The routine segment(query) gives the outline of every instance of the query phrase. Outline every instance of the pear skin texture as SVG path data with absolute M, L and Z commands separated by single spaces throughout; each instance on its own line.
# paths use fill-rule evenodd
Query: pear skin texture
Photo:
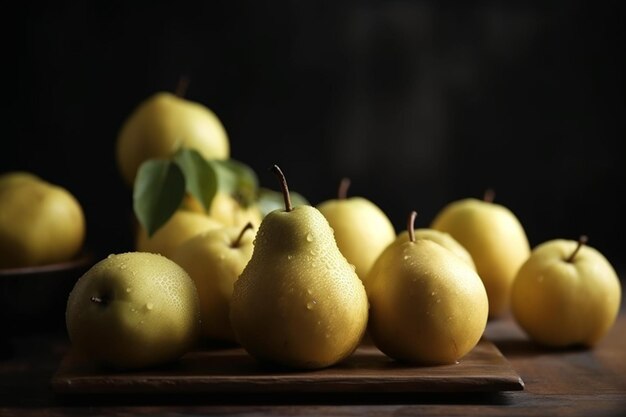
M 200 315 L 198 296 L 193 282 L 187 273 L 177 264 L 161 255 L 137 252 L 129 252 L 110 256 L 97 263 L 78 280 L 68 298 L 66 313 L 67 330 L 72 345 L 96 363 L 117 369 L 138 369 L 162 364 L 176 360 L 195 346 L 199 338 Z M 107 300 L 100 304 L 92 301 L 92 296 Z
M 427 239 L 439 244 L 453 252 L 456 255 L 467 263 L 472 269 L 476 270 L 476 267 L 470 254 L 461 244 L 448 233 L 429 228 L 419 228 L 414 230 L 416 240 L 419 239 Z M 401 244 L 409 241 L 409 236 L 408 231 L 404 231 L 399 234 L 393 244 Z
M 234 283 L 242 272 L 252 255 L 253 247 L 252 243 L 255 235 L 255 230 L 247 230 L 242 237 L 237 247 L 232 246 L 241 232 L 242 227 L 225 227 L 201 233 L 193 237 L 182 244 L 173 252 L 172 259 L 186 270 L 194 281 L 199 294 L 202 325 L 202 337 L 206 339 L 233 342 L 237 342 L 231 327 L 229 315 Z
M 202 104 L 188 100 L 166 92 L 159 92 L 149 97 L 137 106 L 124 122 L 117 137 L 116 150 L 116 158 L 120 172 L 127 184 L 132 186 L 139 166 L 146 160 L 156 158 L 166 158 L 174 154 L 179 147 L 185 147 L 197 150 L 207 159 L 228 159 L 230 152 L 229 140 L 223 125 L 214 112 Z
M 439 244 L 450 251 L 464 261 L 476 272 L 476 267 L 468 251 L 450 235 L 447 233 L 428 228 L 419 228 L 414 230 L 415 239 L 427 239 Z M 388 246 L 399 246 L 409 241 L 409 234 L 406 230 L 398 234 L 398 235 L 393 242 Z M 378 272 L 374 272 L 374 268 L 380 268 L 381 263 L 375 263 L 371 270 L 372 273 L 369 274 L 362 280 L 367 291 L 369 284 L 368 280 L 370 276 L 376 276 Z
M 432 241 L 420 238 L 414 242 L 406 242 L 399 245 L 391 245 L 381 254 L 368 280 L 367 292 L 370 303 L 369 334 L 376 346 L 385 354 L 399 361 L 428 365 L 453 364 L 473 349 L 483 335 L 487 323 L 489 304 L 485 288 L 479 276 L 469 265 L 447 249 Z
M 0 268 L 9 268 L 35 266 L 67 261 L 77 255 L 83 247 L 86 235 L 86 222 L 81 203 L 66 189 L 48 182 L 34 175 L 24 172 L 13 172 L 0 175 Z
M 361 197 L 352 197 L 344 199 L 333 199 L 320 203 L 317 207 L 326 218 L 334 231 L 335 239 L 341 252 L 349 262 L 355 266 L 357 275 L 362 279 L 366 276 L 377 258 L 385 248 L 389 244 L 395 239 L 396 235 L 395 229 L 385 213 L 371 201 Z
M 592 347 L 601 340 L 613 325 L 618 314 L 621 300 L 621 289 L 620 282 L 615 270 L 609 262 L 598 250 L 586 245 L 582 246 L 572 262 L 566 262 L 577 246 L 577 242 L 572 240 L 556 239 L 541 244 L 534 248 L 529 258 L 519 270 L 512 287 L 512 312 L 515 319 L 523 330 L 536 342 L 549 347 L 562 348 L 577 345 Z
M 490 317 L 495 318 L 500 317 L 510 310 L 510 292 L 512 283 L 519 268 L 530 254 L 530 246 L 524 228 L 514 214 L 505 206 L 471 198 L 451 202 L 441 210 L 433 221 L 431 228 L 448 233 L 468 250 L 475 264 L 478 274 L 483 281 L 489 297 Z
M 221 228 L 222 224 L 206 215 L 189 211 L 178 209 L 168 221 L 151 236 L 149 236 L 144 228 L 139 226 L 137 232 L 135 242 L 136 251 L 156 253 L 170 258 L 179 245 L 194 236 L 205 231 Z
M 234 286 L 230 314 L 232 326 L 239 342 L 256 360 L 277 364 L 291 368 L 316 369 L 334 365 L 350 355 L 360 343 L 366 329 L 368 314 L 368 301 L 363 284 L 337 247 L 331 229 L 323 215 L 312 206 L 297 206 L 292 211 L 276 210 L 266 215 L 256 235 L 252 257 Z
M 244 208 L 234 197 L 227 193 L 223 192 L 217 192 L 208 211 L 206 211 L 200 202 L 192 196 L 188 194 L 184 197 L 182 205 L 183 209 L 207 215 L 226 226 L 238 226 L 242 227 L 250 221 L 255 227 L 259 226 L 262 219 L 262 215 L 258 207 L 254 204 Z

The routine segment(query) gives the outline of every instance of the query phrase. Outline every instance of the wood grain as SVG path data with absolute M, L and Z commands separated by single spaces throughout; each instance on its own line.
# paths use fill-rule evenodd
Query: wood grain
M 70 352 L 64 359 L 51 381 L 53 391 L 60 394 L 205 393 L 314 392 L 360 392 L 364 393 L 397 392 L 490 392 L 522 390 L 524 385 L 520 377 L 494 344 L 482 339 L 477 346 L 457 364 L 441 366 L 409 366 L 390 359 L 373 346 L 363 345 L 342 363 L 326 369 L 311 371 L 298 371 L 281 369 L 264 366 L 256 361 L 240 348 L 205 350 L 190 353 L 173 365 L 138 372 L 113 372 L 100 369 Z

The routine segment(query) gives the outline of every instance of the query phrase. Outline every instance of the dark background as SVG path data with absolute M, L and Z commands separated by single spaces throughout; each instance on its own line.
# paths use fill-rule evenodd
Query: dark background
M 256 169 L 262 185 L 277 189 L 278 184 L 266 168 L 277 162 L 286 174 L 291 188 L 303 194 L 314 204 L 334 196 L 341 176 L 352 177 L 351 195 L 363 195 L 380 205 L 400 231 L 410 210 L 419 211 L 418 227 L 425 227 L 444 204 L 463 197 L 480 197 L 488 186 L 496 190 L 496 201 L 509 207 L 519 217 L 533 246 L 547 239 L 589 235 L 589 244 L 601 250 L 617 268 L 624 268 L 625 182 L 624 19 L 617 2 L 554 1 L 550 2 L 326 1 L 281 1 L 165 2 L 158 3 L 102 2 L 68 5 L 55 3 L 14 5 L 15 13 L 3 12 L 4 125 L 0 159 L 0 171 L 29 170 L 72 191 L 83 204 L 88 222 L 88 245 L 100 255 L 130 249 L 131 192 L 123 183 L 115 166 L 114 145 L 119 127 L 138 103 L 156 91 L 174 90 L 181 74 L 191 79 L 186 98 L 205 104 L 219 115 L 230 136 L 232 156 Z

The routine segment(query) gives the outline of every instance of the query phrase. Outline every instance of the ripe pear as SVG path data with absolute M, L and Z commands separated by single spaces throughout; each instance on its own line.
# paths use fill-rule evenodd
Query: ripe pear
M 14 171 L 0 175 L 0 268 L 12 268 L 42 265 L 71 260 L 83 247 L 86 234 L 86 222 L 82 206 L 75 196 L 66 188 L 49 182 L 29 172 Z
M 443 207 L 432 222 L 431 227 L 448 233 L 467 249 L 475 263 L 477 271 L 484 283 L 489 299 L 490 317 L 495 318 L 501 316 L 509 311 L 511 286 L 517 272 L 520 267 L 530 254 L 530 246 L 524 229 L 519 220 L 511 210 L 504 206 L 493 202 L 489 193 L 484 200 L 469 198 L 455 201 Z
M 592 347 L 598 343 L 612 327 L 619 313 L 621 297 L 621 287 L 619 278 L 614 268 L 601 252 L 586 244 L 587 237 L 582 235 L 579 241 L 556 239 L 544 242 L 533 249 L 529 257 L 518 271 L 511 290 L 513 316 L 522 329 L 537 343 L 550 347 L 561 348 L 577 345 Z
M 179 209 L 172 216 L 168 221 L 151 236 L 149 236 L 144 228 L 139 226 L 137 231 L 135 243 L 135 250 L 142 252 L 147 252 L 160 254 L 169 258 L 178 246 L 190 238 L 202 232 L 223 227 L 221 223 L 203 214 L 185 210 Z
M 280 177 L 286 208 L 274 210 L 264 217 L 256 236 L 252 257 L 234 286 L 230 315 L 232 327 L 239 342 L 249 354 L 260 361 L 278 364 L 293 368 L 316 369 L 334 365 L 350 355 L 360 343 L 366 329 L 368 314 L 367 296 L 362 283 L 338 248 L 327 220 L 316 208 L 307 205 L 292 207 L 286 182 L 279 167 L 273 166 L 274 172 Z
M 248 223 L 243 227 L 224 227 L 201 233 L 182 243 L 173 253 L 172 260 L 184 268 L 195 282 L 199 294 L 202 325 L 202 335 L 205 339 L 232 342 L 236 342 L 230 323 L 229 314 L 234 282 L 235 282 L 252 256 L 254 234 L 252 224 Z
M 474 348 L 484 333 L 488 316 L 488 300 L 484 285 L 474 269 L 451 251 L 429 239 L 417 239 L 412 230 L 413 220 L 409 220 L 409 241 L 388 246 L 378 259 L 368 278 L 367 292 L 370 304 L 369 335 L 376 346 L 384 353 L 394 359 L 413 363 L 435 365 L 454 363 Z
M 161 255 L 137 252 L 130 252 L 108 256 L 96 264 L 78 279 L 68 298 L 66 313 L 67 331 L 73 347 L 98 364 L 117 369 L 135 369 L 155 366 L 176 360 L 195 346 L 198 340 L 200 320 L 198 295 L 193 282 L 183 268 Z
M 207 159 L 225 159 L 229 157 L 230 151 L 229 139 L 223 125 L 215 113 L 204 105 L 167 92 L 159 92 L 149 97 L 141 103 L 133 111 L 124 122 L 117 137 L 116 148 L 116 158 L 120 172 L 127 184 L 132 186 L 139 166 L 146 160 L 156 158 L 166 158 L 174 154 L 179 147 L 185 147 L 196 150 Z
M 357 275 L 362 279 L 364 279 L 377 258 L 387 245 L 391 243 L 396 237 L 395 229 L 386 214 L 376 205 L 371 201 L 362 197 L 353 197 L 347 198 L 347 189 L 350 181 L 344 177 L 340 185 L 338 198 L 325 201 L 317 205 L 318 210 L 323 214 L 333 229 L 338 248 L 348 261 L 355 266 Z

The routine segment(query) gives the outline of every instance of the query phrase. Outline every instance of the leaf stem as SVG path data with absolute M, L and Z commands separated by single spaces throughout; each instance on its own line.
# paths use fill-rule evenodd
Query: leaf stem
M 281 169 L 275 163 L 271 169 L 273 173 L 277 175 L 280 181 L 285 205 L 285 210 L 288 212 L 292 211 L 293 209 L 289 193 L 289 191 L 286 179 Z

